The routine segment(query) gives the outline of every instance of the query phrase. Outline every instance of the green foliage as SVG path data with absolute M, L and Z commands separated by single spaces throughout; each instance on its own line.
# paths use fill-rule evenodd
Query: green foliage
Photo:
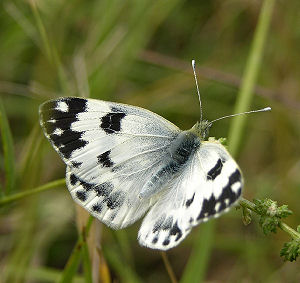
M 255 207 L 260 217 L 259 223 L 263 230 L 264 234 L 268 234 L 272 232 L 275 234 L 280 223 L 282 218 L 286 218 L 288 216 L 292 214 L 292 211 L 288 209 L 288 205 L 283 205 L 279 207 L 278 208 L 277 202 L 270 199 L 258 200 L 260 199 L 254 199 L 253 201 L 255 205 Z
M 280 252 L 280 256 L 285 258 L 284 259 L 284 260 L 289 261 L 296 261 L 296 260 L 300 253 L 300 239 L 295 239 L 291 241 L 284 243 L 284 245 Z
M 240 205 L 243 210 L 243 214 L 246 213 L 246 218 L 247 220 L 245 224 L 248 224 L 249 221 L 251 221 L 250 210 L 258 214 L 260 218 L 259 223 L 263 231 L 266 235 L 272 232 L 276 233 L 278 227 L 287 233 L 291 236 L 293 240 L 285 243 L 283 248 L 281 249 L 280 256 L 285 258 L 285 260 L 294 261 L 296 260 L 299 254 L 300 232 L 299 234 L 300 226 L 298 224 L 297 231 L 293 229 L 286 224 L 282 222 L 282 219 L 292 214 L 292 211 L 288 209 L 288 205 L 283 205 L 278 208 L 277 202 L 270 199 L 261 200 L 259 199 L 254 199 L 253 203 L 244 199 L 240 199 Z

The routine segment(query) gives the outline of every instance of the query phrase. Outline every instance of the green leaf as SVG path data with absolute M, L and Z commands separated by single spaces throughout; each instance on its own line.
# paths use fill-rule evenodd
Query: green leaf
M 243 206 L 242 207 L 242 211 L 243 217 L 242 219 L 245 226 L 249 225 L 250 224 L 252 220 L 251 211 L 247 208 Z
M 5 179 L 5 194 L 8 195 L 12 192 L 15 182 L 15 168 L 14 151 L 13 140 L 4 107 L 1 100 L 0 101 L 0 127 L 3 147 L 4 157 Z

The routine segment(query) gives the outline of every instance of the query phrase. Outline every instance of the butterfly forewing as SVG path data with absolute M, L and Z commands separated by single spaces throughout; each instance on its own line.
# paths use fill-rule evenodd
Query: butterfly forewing
M 89 99 L 73 98 L 62 98 L 57 100 L 46 102 L 40 107 L 40 120 L 46 136 L 67 165 L 66 183 L 73 199 L 96 217 L 111 227 L 116 228 L 125 227 L 140 218 L 149 207 L 152 199 L 139 199 L 139 190 L 143 185 L 162 165 L 164 158 L 171 143 L 180 131 L 177 127 L 161 117 L 149 111 L 136 107 L 115 103 Z

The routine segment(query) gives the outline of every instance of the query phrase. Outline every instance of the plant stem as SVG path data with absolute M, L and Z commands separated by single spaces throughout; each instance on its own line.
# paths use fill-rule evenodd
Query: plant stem
M 279 228 L 287 233 L 294 239 L 300 239 L 300 233 L 299 233 L 295 230 L 289 226 L 285 223 L 284 222 L 280 222 L 278 226 Z M 254 212 L 259 215 L 261 215 L 257 209 L 256 208 L 255 204 L 250 201 L 243 198 L 241 198 L 239 202 L 240 206 L 241 206 L 250 210 Z
M 300 240 L 300 233 L 299 233 L 295 230 L 289 226 L 285 223 L 284 222 L 280 222 L 278 226 L 279 226 L 280 230 L 281 229 L 290 235 L 293 239 L 298 240 L 296 239 Z
M 35 188 L 30 190 L 26 190 L 26 191 L 8 196 L 1 199 L 0 200 L 0 207 L 10 203 L 21 199 L 25 197 L 33 195 L 50 189 L 55 188 L 59 186 L 65 185 L 65 179 L 63 178 L 46 184 Z
M 82 230 L 80 234 L 76 244 L 71 255 L 70 256 L 59 281 L 57 282 L 63 283 L 72 282 L 73 278 L 77 275 L 77 270 L 80 263 L 81 253 L 82 255 L 82 250 L 86 244 L 86 239 L 88 235 L 94 218 L 90 216 L 87 222 L 85 227 Z
M 161 251 L 161 256 L 163 260 L 165 266 L 170 278 L 172 283 L 176 283 L 178 282 L 175 276 L 174 272 L 170 263 L 167 257 L 167 256 L 166 252 Z

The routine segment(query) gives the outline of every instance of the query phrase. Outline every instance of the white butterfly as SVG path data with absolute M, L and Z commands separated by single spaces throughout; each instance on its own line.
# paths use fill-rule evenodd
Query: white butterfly
M 190 130 L 182 131 L 176 126 L 162 117 L 143 108 L 117 103 L 91 99 L 68 97 L 46 102 L 40 106 L 40 122 L 46 136 L 66 164 L 66 180 L 67 186 L 74 200 L 102 222 L 114 229 L 125 228 L 138 220 L 147 212 L 139 231 L 138 238 L 140 244 L 153 249 L 166 250 L 179 244 L 195 226 L 226 211 L 237 202 L 242 193 L 243 179 L 239 167 L 224 147 L 217 141 L 205 141 L 212 122 L 204 121 L 197 122 Z

